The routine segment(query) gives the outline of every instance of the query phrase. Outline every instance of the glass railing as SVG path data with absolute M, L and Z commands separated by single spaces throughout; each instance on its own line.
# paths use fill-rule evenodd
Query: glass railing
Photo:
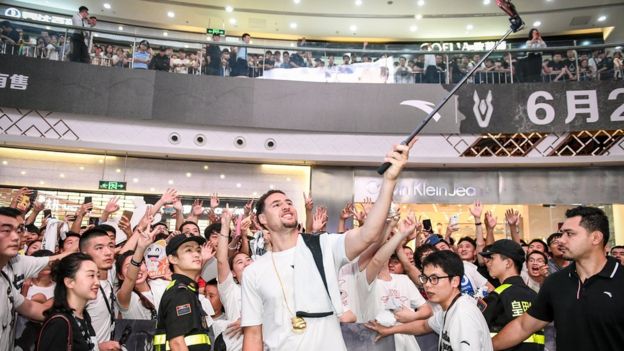
M 247 44 L 229 38 L 223 42 L 189 39 L 175 32 L 163 31 L 161 36 L 129 33 L 127 31 L 77 27 L 58 24 L 46 24 L 0 16 L 1 21 L 10 20 L 14 33 L 3 33 L 0 54 L 60 61 L 80 61 L 101 66 L 136 69 L 151 69 L 183 74 L 225 76 L 321 82 L 356 82 L 414 84 L 424 83 L 451 84 L 458 82 L 467 74 L 494 43 L 486 42 L 480 51 L 428 51 L 411 44 L 371 45 L 340 47 L 340 43 L 292 43 L 288 46 Z M 623 75 L 622 44 L 561 46 L 538 49 L 499 47 L 468 81 L 474 84 L 509 84 L 523 82 L 544 82 L 605 80 L 621 80 Z M 84 40 L 89 55 L 81 59 L 74 49 L 78 40 Z M 77 33 L 85 33 L 80 39 Z

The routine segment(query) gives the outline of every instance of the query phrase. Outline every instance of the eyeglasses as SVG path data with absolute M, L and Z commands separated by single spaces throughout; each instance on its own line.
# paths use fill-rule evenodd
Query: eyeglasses
M 419 282 L 423 285 L 429 282 L 433 285 L 437 285 L 440 279 L 447 278 L 451 278 L 454 276 L 437 276 L 435 275 L 427 276 L 423 274 L 419 276 Z

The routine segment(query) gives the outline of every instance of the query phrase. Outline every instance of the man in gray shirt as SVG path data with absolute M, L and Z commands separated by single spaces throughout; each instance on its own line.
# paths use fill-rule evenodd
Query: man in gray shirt
M 77 62 L 90 63 L 90 58 L 88 48 L 86 42 L 86 38 L 89 37 L 89 32 L 85 30 L 75 30 L 71 38 L 71 50 L 70 61 Z M 89 11 L 87 7 L 81 6 L 77 14 L 73 15 L 72 20 L 73 26 L 80 27 L 90 27 L 89 15 Z

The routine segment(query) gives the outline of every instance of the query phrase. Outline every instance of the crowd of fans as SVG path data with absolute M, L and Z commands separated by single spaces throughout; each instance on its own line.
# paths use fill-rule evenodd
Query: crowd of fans
M 183 213 L 181 198 L 175 189 L 168 189 L 155 204 L 126 211 L 120 216 L 119 198 L 113 197 L 101 211 L 101 216 L 90 218 L 94 204 L 85 201 L 73 215 L 60 220 L 32 196 L 33 190 L 23 188 L 15 191 L 10 206 L 0 208 L 0 263 L 3 271 L 2 292 L 6 292 L 10 306 L 0 307 L 3 323 L 2 350 L 12 349 L 13 342 L 23 350 L 66 349 L 89 350 L 118 350 L 128 342 L 131 328 L 148 347 L 152 343 L 157 350 L 159 330 L 169 340 L 180 335 L 199 350 L 242 350 L 244 328 L 265 321 L 261 315 L 268 313 L 280 318 L 279 313 L 255 304 L 263 304 L 259 295 L 267 286 L 251 291 L 267 271 L 267 257 L 281 252 L 275 221 L 306 237 L 322 237 L 326 234 L 329 212 L 304 194 L 305 222 L 298 222 L 291 200 L 278 190 L 271 190 L 255 202 L 250 199 L 240 216 L 221 206 L 218 195 L 212 194 L 208 206 L 196 199 L 189 213 Z M 336 215 L 339 220 L 337 237 L 351 264 L 339 265 L 336 274 L 322 277 L 331 296 L 332 278 L 340 291 L 341 323 L 363 323 L 380 337 L 393 336 L 397 350 L 419 350 L 415 336 L 433 331 L 441 335 L 441 343 L 455 348 L 462 340 L 478 345 L 479 350 L 491 350 L 490 333 L 502 333 L 506 324 L 526 313 L 545 321 L 558 320 L 544 305 L 547 301 L 536 294 L 546 285 L 551 293 L 557 286 L 548 285 L 549 277 L 569 267 L 583 248 L 572 244 L 572 236 L 586 230 L 594 246 L 618 265 L 624 264 L 624 246 L 608 247 L 608 219 L 600 209 L 579 207 L 569 211 L 561 231 L 550 234 L 546 241 L 535 239 L 525 242 L 520 231 L 521 214 L 510 208 L 500 220 L 477 201 L 469 208 L 475 222 L 474 235 L 457 237 L 458 224 L 451 220 L 445 231 L 436 233 L 431 226 L 413 213 L 402 214 L 396 206 L 379 213 L 385 201 L 382 193 L 375 203 L 370 198 L 356 205 L 349 203 Z M 545 322 L 516 350 L 554 350 L 558 341 L 554 325 Z M 511 239 L 494 240 L 494 229 L 501 219 L 511 228 Z M 459 310 L 450 325 L 468 323 L 463 327 L 446 325 L 441 311 L 449 312 L 455 302 Z M 194 289 L 191 295 L 199 298 L 195 305 L 177 301 L 185 296 L 187 289 Z M 361 252 L 349 256 L 354 234 L 362 243 Z M 186 315 L 203 316 L 206 322 L 200 327 L 187 320 Z M 170 224 L 162 220 L 165 206 L 175 208 Z M 189 335 L 206 335 L 203 343 L 194 344 Z M 302 329 L 315 318 L 314 313 L 305 316 Z M 208 218 L 209 226 L 202 228 L 197 224 L 200 218 Z M 623 284 L 618 274 L 618 288 L 609 289 L 616 295 Z M 276 342 L 265 329 L 265 343 Z M 612 335 L 619 348 L 622 335 Z M 451 303 L 447 298 L 453 291 L 457 294 Z M 194 271 L 193 280 L 182 273 Z M 245 332 L 245 338 L 253 339 L 254 334 Z M 617 272 L 609 265 L 608 274 Z M 347 228 L 351 218 L 355 227 Z M 193 260 L 184 262 L 187 253 Z M 504 339 L 500 345 L 511 345 Z M 341 342 L 330 339 L 334 346 Z
M 371 63 L 382 57 L 366 54 L 347 53 L 342 56 L 324 56 L 306 50 L 305 38 L 298 42 L 298 48 L 290 51 L 268 50 L 263 54 L 250 52 L 244 47 L 229 47 L 219 44 L 221 37 L 217 34 L 213 35 L 212 42 L 200 50 L 178 49 L 162 46 L 152 48 L 146 39 L 133 46 L 97 40 L 86 30 L 81 34 L 75 33 L 68 39 L 63 35 L 44 31 L 36 35 L 29 36 L 6 20 L 2 25 L 2 53 L 14 54 L 53 60 L 67 60 L 90 63 L 94 65 L 140 69 L 148 69 L 187 74 L 258 77 L 268 70 L 279 68 L 315 68 L 328 70 L 359 63 Z M 577 80 L 622 80 L 624 69 L 621 50 L 610 51 L 600 50 L 580 53 L 570 50 L 564 53 L 549 52 L 542 60 L 542 54 L 530 53 L 522 57 L 518 55 L 504 55 L 486 60 L 477 70 L 470 82 L 479 83 L 543 82 Z M 399 83 L 456 83 L 480 61 L 481 55 L 461 55 L 452 57 L 426 54 L 395 57 L 394 82 Z M 545 48 L 546 44 L 536 30 L 532 30 L 530 39 L 526 43 L 526 48 Z M 88 15 L 88 10 L 82 10 L 75 22 L 82 21 L 89 27 L 95 27 L 97 19 Z M 242 36 L 242 42 L 249 41 L 249 33 Z M 423 47 L 423 51 L 430 51 L 431 47 Z

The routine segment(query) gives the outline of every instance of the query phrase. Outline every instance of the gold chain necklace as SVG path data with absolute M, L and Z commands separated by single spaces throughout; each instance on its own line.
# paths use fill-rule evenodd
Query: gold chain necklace
M 286 296 L 285 288 L 278 271 L 276 265 L 273 254 L 273 252 L 270 253 L 275 272 L 279 282 L 281 288 L 285 306 L 289 312 L 291 316 L 292 314 L 291 322 L 294 334 L 300 334 L 304 333 L 307 326 L 305 320 L 301 317 L 297 317 L 295 313 L 291 310 L 288 304 Z

